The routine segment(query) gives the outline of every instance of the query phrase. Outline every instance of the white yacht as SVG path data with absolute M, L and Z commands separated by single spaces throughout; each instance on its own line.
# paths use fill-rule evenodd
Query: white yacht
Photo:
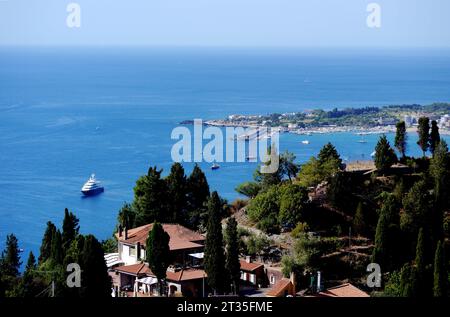
M 310 141 L 306 140 L 304 140 L 300 143 L 307 145 L 310 144 Z
M 89 179 L 84 185 L 81 190 L 82 193 L 87 196 L 90 196 L 98 194 L 104 191 L 104 188 L 99 181 L 96 180 L 95 175 L 96 174 L 92 174 Z

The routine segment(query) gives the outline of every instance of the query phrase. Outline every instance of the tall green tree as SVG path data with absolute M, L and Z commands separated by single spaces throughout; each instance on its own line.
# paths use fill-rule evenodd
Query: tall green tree
M 169 244 L 170 236 L 164 230 L 161 224 L 155 221 L 146 242 L 146 259 L 152 272 L 156 275 L 159 284 L 160 290 L 160 295 L 164 294 L 163 293 L 163 281 L 165 280 L 166 276 L 167 269 L 170 263 L 170 251 Z
M 376 146 L 375 151 L 375 156 L 374 158 L 376 169 L 382 173 L 385 173 L 397 160 L 394 150 L 391 148 L 390 144 L 385 135 L 380 137 L 380 138 Z
M 18 240 L 14 234 L 9 234 L 6 238 L 6 246 L 4 251 L 2 252 L 0 260 L 0 276 L 7 276 L 15 278 L 19 276 L 19 270 L 22 263 L 20 260 L 20 250 L 18 244 Z
M 189 216 L 189 220 L 187 226 L 193 229 L 198 229 L 202 219 L 201 218 L 202 214 L 206 212 L 206 203 L 210 195 L 210 191 L 208 182 L 204 173 L 196 163 L 192 172 L 187 180 L 187 188 L 188 186 L 187 196 Z
M 136 212 L 131 204 L 125 202 L 119 211 L 118 215 L 118 219 L 117 219 L 119 224 L 122 228 L 126 228 L 130 229 L 135 227 L 136 213 Z
M 425 117 L 420 117 L 418 123 L 418 135 L 419 139 L 418 139 L 417 143 L 421 149 L 425 158 L 426 154 L 426 153 L 429 147 L 430 133 L 430 129 L 429 118 Z
M 36 280 L 36 272 L 37 268 L 36 259 L 33 253 L 30 251 L 29 255 L 23 276 L 18 286 L 19 290 L 17 295 L 21 297 L 33 297 L 39 293 L 45 287 L 40 280 Z
M 416 248 L 416 254 L 414 264 L 415 262 L 415 282 L 417 288 L 415 294 L 422 295 L 426 294 L 426 254 L 425 256 L 426 250 L 426 245 L 424 233 L 424 229 L 422 227 L 419 231 Z
M 279 213 L 278 215 L 279 221 L 282 225 L 295 226 L 299 222 L 303 220 L 305 211 L 306 210 L 309 199 L 308 193 L 307 189 L 302 186 L 295 184 L 290 184 L 281 187 L 280 192 L 280 198 Z
M 434 263 L 434 282 L 433 291 L 434 297 L 447 297 L 447 291 L 448 275 L 446 263 L 444 253 L 444 248 L 442 242 L 438 240 L 438 242 L 435 254 Z
M 226 247 L 226 269 L 228 274 L 230 278 L 231 284 L 233 285 L 232 290 L 234 294 L 238 294 L 239 292 L 240 271 L 239 250 L 239 246 L 237 225 L 237 221 L 232 217 L 230 217 L 227 222 L 225 233 Z
M 403 159 L 404 158 L 406 157 L 407 141 L 407 136 L 406 125 L 404 121 L 397 122 L 396 129 L 395 146 L 399 152 Z
M 44 262 L 51 257 L 52 248 L 52 244 L 53 238 L 56 232 L 56 227 L 52 222 L 48 221 L 46 229 L 41 243 L 39 259 L 38 258 L 39 264 L 40 264 Z
M 187 213 L 187 180 L 183 166 L 179 163 L 174 163 L 171 168 L 170 174 L 167 176 L 166 180 L 168 189 L 168 193 L 170 198 L 169 203 L 169 210 L 172 215 L 171 218 L 171 222 L 186 224 L 188 216 Z
M 77 236 L 79 232 L 79 219 L 71 212 L 66 208 L 65 209 L 63 222 L 62 229 L 62 247 L 64 251 L 67 250 L 72 242 Z
M 396 213 L 398 213 L 397 205 L 395 199 L 393 195 L 388 194 L 384 196 L 384 201 L 380 213 L 376 229 L 375 238 L 375 246 L 373 250 L 372 258 L 372 262 L 377 263 L 386 270 L 389 270 L 392 265 L 393 253 L 393 240 L 396 237 L 393 237 L 391 225 L 394 223 L 394 218 Z
M 403 231 L 409 234 L 411 239 L 417 236 L 420 228 L 424 228 L 427 232 L 431 231 L 430 207 L 432 206 L 432 201 L 425 181 L 422 180 L 415 183 L 404 197 L 402 201 L 403 207 L 403 212 L 401 213 L 400 224 Z
M 207 275 L 208 284 L 213 290 L 215 295 L 223 293 L 225 285 L 225 263 L 222 232 L 221 219 L 221 211 L 222 205 L 218 194 L 214 191 L 211 196 L 210 200 L 208 202 L 208 213 L 207 232 L 205 244 L 205 255 L 204 264 Z
M 444 211 L 449 207 L 450 195 L 450 158 L 448 154 L 448 149 L 446 141 L 442 139 L 439 143 L 430 162 L 429 172 L 434 183 L 434 195 L 435 201 L 432 217 L 433 235 L 436 241 L 442 239 L 443 235 L 443 227 Z
M 439 130 L 439 128 L 436 120 L 433 120 L 431 123 L 431 128 L 429 144 L 430 151 L 433 155 L 434 156 L 435 151 L 438 146 L 438 145 L 441 140 Z
M 62 244 L 62 235 L 60 231 L 56 230 L 53 237 L 52 241 L 51 250 L 51 255 L 50 257 L 54 265 L 55 264 L 62 264 L 64 259 L 64 254 Z
M 296 156 L 292 153 L 288 151 L 285 151 L 284 153 L 280 155 L 279 168 L 283 177 L 288 177 L 289 181 L 293 182 L 292 181 L 296 176 L 299 171 L 299 165 L 295 162 Z
M 353 220 L 353 228 L 356 233 L 360 235 L 365 235 L 367 232 L 367 225 L 368 220 L 366 218 L 365 210 L 364 206 L 362 202 L 359 202 Z
M 82 270 L 81 277 L 82 279 L 80 293 L 80 297 L 95 298 L 106 298 L 111 296 L 111 279 L 108 274 L 102 247 L 99 241 L 92 235 L 87 235 L 84 240 L 80 266 Z
M 321 149 L 318 155 L 318 159 L 320 164 L 325 164 L 325 163 L 330 161 L 331 160 L 335 161 L 338 165 L 342 165 L 342 159 L 341 159 L 339 154 L 335 147 L 329 142 Z
M 168 192 L 166 182 L 161 177 L 162 170 L 157 170 L 156 167 L 150 167 L 148 173 L 148 174 L 141 177 L 137 180 L 134 190 L 134 207 L 136 211 L 136 225 L 138 226 L 154 222 L 154 221 L 165 222 L 171 218 L 168 208 Z

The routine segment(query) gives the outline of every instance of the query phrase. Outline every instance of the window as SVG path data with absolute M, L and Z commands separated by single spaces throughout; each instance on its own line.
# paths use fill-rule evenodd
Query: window
M 271 273 L 270 280 L 270 284 L 273 285 L 275 284 L 275 280 L 276 280 L 274 275 L 272 274 Z
M 136 248 L 134 247 L 129 247 L 129 256 L 135 257 L 136 255 Z

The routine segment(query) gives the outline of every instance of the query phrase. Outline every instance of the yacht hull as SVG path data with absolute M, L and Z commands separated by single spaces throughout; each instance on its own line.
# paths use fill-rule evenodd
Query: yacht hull
M 104 188 L 102 187 L 98 187 L 100 188 L 97 188 L 89 190 L 82 190 L 81 192 L 86 196 L 92 196 L 97 195 L 103 192 L 104 192 Z

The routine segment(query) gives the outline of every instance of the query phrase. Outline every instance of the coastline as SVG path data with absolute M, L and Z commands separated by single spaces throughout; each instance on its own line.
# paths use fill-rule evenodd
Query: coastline
M 395 133 L 396 129 L 395 125 L 377 126 L 370 127 L 354 126 L 331 126 L 296 128 L 288 128 L 280 126 L 276 127 L 269 127 L 284 133 L 289 133 L 301 135 L 326 134 L 343 133 L 348 132 L 360 135 L 380 134 Z M 203 123 L 203 125 L 227 128 L 227 127 L 234 128 L 256 129 L 261 128 L 270 128 L 264 125 L 252 124 L 248 124 L 237 122 L 231 122 L 223 120 L 208 120 Z M 450 129 L 446 128 L 440 128 L 440 135 L 450 135 Z M 407 127 L 407 133 L 417 133 L 417 126 Z M 186 121 L 179 124 L 187 124 L 192 122 Z

